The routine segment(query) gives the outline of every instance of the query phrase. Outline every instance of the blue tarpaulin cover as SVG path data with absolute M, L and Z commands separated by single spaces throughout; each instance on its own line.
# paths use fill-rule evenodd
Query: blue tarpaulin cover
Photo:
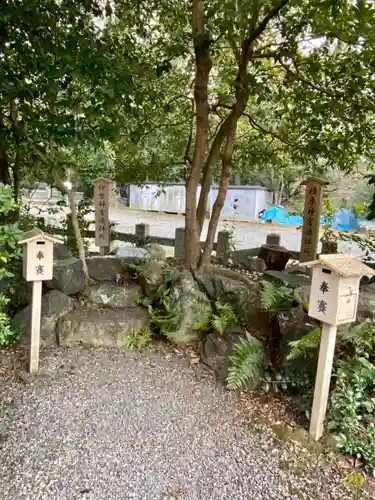
M 332 216 L 332 228 L 345 231 L 354 230 L 358 230 L 360 226 L 359 220 L 356 215 L 352 211 L 342 208 Z
M 303 216 L 290 215 L 284 207 L 280 205 L 277 206 L 273 206 L 262 211 L 259 216 L 262 221 L 275 223 L 276 224 L 284 225 L 303 226 Z M 358 230 L 360 226 L 359 220 L 356 215 L 352 211 L 342 208 L 332 216 L 332 228 L 345 231 L 354 230 Z M 320 221 L 321 225 L 326 223 L 325 218 L 321 217 Z

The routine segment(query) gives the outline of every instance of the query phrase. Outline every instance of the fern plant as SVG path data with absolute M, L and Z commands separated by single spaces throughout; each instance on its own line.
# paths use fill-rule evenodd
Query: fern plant
M 260 298 L 261 308 L 266 311 L 276 313 L 291 310 L 294 300 L 293 290 L 289 287 L 285 285 L 280 281 L 270 281 L 262 280 L 261 282 L 262 290 L 261 288 Z
M 211 323 L 214 330 L 220 334 L 222 334 L 228 328 L 238 323 L 238 318 L 233 308 L 230 304 L 217 301 L 215 304 L 215 312 L 212 316 Z
M 291 349 L 287 357 L 288 361 L 294 360 L 301 357 L 308 358 L 315 354 L 319 346 L 321 337 L 321 327 L 316 327 L 297 341 L 292 341 L 288 343 Z
M 233 354 L 230 358 L 230 365 L 228 370 L 227 385 L 228 389 L 233 390 L 244 388 L 248 382 L 261 375 L 265 364 L 265 353 L 263 345 L 259 340 L 247 333 L 246 338 L 242 338 L 234 347 Z
M 131 350 L 138 350 L 147 347 L 151 343 L 153 334 L 150 328 L 146 327 L 138 330 L 132 329 L 129 334 L 126 338 L 124 344 L 124 348 Z

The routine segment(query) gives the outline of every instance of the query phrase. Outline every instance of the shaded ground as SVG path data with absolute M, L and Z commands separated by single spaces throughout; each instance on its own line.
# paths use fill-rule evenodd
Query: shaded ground
M 56 349 L 43 358 L 41 376 L 26 386 L 13 381 L 2 386 L 11 402 L 0 411 L 0 468 L 1 500 L 79 500 L 115 500 L 119 499 L 155 500 L 170 499 L 199 500 L 322 499 L 357 498 L 342 489 L 342 475 L 318 454 L 298 445 L 298 451 L 275 438 L 271 431 L 251 426 L 245 419 L 244 407 L 237 395 L 224 390 L 201 365 L 190 365 L 188 361 L 161 348 L 136 353 L 118 349 Z

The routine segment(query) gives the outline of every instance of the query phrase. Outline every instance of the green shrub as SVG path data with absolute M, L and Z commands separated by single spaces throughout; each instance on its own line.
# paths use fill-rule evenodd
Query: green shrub
M 362 460 L 371 471 L 375 474 L 375 398 L 375 321 L 373 317 L 358 325 L 351 325 L 338 334 L 332 380 L 333 389 L 330 395 L 329 410 L 327 415 L 329 428 L 336 436 L 338 446 L 344 451 Z M 290 343 L 291 350 L 287 360 L 292 361 L 300 357 L 306 358 L 317 357 L 320 340 L 320 328 L 316 328 L 297 341 Z M 312 390 L 304 389 L 306 395 Z
M 10 298 L 4 294 L 5 290 L 10 291 L 14 289 L 21 280 L 20 273 L 21 265 L 22 249 L 18 242 L 22 233 L 17 223 L 5 223 L 0 226 L 0 318 L 0 346 L 5 346 L 13 344 L 19 340 L 20 333 L 11 329 L 9 321 L 9 312 Z M 0 183 L 0 215 L 5 222 L 11 219 L 11 214 L 18 209 L 18 205 L 14 202 L 12 188 L 9 186 Z
M 340 363 L 339 367 L 336 372 L 336 386 L 331 396 L 330 409 L 328 416 L 329 428 L 336 434 L 338 445 L 342 450 L 362 460 L 375 476 L 375 421 L 373 397 L 375 389 L 375 367 L 364 358 L 353 361 Z

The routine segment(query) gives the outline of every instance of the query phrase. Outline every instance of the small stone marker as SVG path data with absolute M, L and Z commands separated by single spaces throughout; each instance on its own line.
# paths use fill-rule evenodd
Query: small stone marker
M 95 220 L 95 244 L 100 247 L 100 255 L 104 255 L 109 252 L 110 242 L 109 206 L 110 196 L 110 192 L 112 184 L 111 180 L 103 178 L 99 178 L 93 181 L 94 189 Z
M 26 281 L 33 281 L 32 300 L 31 325 L 31 336 L 30 347 L 29 368 L 30 374 L 38 374 L 39 362 L 40 329 L 41 311 L 42 281 L 53 279 L 53 247 L 54 243 L 62 243 L 62 240 L 56 238 L 49 235 L 38 229 L 34 229 L 24 233 L 18 244 L 24 244 L 23 265 L 23 275 Z
M 327 183 L 319 179 L 309 178 L 300 184 L 306 186 L 304 211 L 303 220 L 303 227 L 301 239 L 300 260 L 302 262 L 310 261 L 316 259 L 320 227 L 320 213 L 323 191 L 322 187 Z
M 308 313 L 310 317 L 317 319 L 323 323 L 314 393 L 314 397 L 310 425 L 310 433 L 316 441 L 322 437 L 327 406 L 334 353 L 337 330 L 337 326 L 355 321 L 357 312 L 360 280 L 363 275 L 375 275 L 375 271 L 355 258 L 336 254 L 320 255 L 319 259 L 303 264 L 313 268 L 311 289 Z

